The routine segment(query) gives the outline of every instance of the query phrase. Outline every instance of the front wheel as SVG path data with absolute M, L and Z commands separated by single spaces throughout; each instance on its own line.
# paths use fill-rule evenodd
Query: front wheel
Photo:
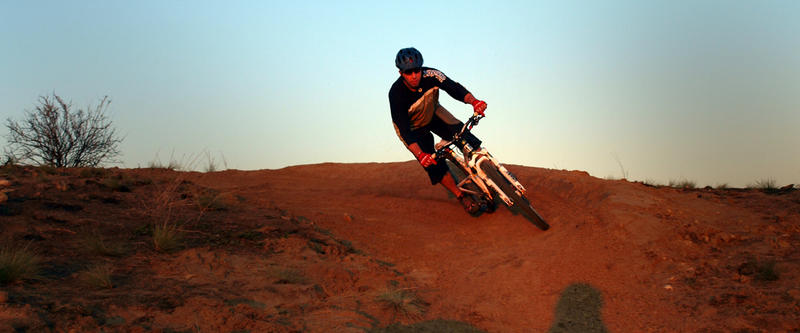
M 481 163 L 481 170 L 513 201 L 513 205 L 507 208 L 514 213 L 520 213 L 533 224 L 542 230 L 548 230 L 550 226 L 536 211 L 532 206 L 527 198 L 523 195 L 519 195 L 512 184 L 504 177 L 500 173 L 497 169 L 496 166 L 490 163 Z

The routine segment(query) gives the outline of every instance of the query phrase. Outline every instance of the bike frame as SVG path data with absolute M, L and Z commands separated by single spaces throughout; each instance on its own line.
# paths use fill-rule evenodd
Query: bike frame
M 457 185 L 460 190 L 469 193 L 477 195 L 483 195 L 492 201 L 493 197 L 492 190 L 509 207 L 515 204 L 491 178 L 486 175 L 480 166 L 485 163 L 489 163 L 495 166 L 500 173 L 508 182 L 512 184 L 519 196 L 523 196 L 526 191 L 520 182 L 496 159 L 484 148 L 474 149 L 467 144 L 461 137 L 466 130 L 475 126 L 482 117 L 475 113 L 464 125 L 460 131 L 456 133 L 451 141 L 443 140 L 436 145 L 437 149 L 433 157 L 437 159 L 445 158 L 451 161 L 464 172 L 465 176 Z M 465 186 L 470 182 L 477 186 L 482 193 L 477 192 L 469 189 Z M 451 147 L 456 146 L 458 152 Z

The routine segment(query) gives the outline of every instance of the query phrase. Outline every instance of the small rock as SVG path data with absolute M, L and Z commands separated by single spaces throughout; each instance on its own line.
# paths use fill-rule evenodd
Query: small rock
M 352 215 L 345 213 L 343 217 L 346 222 L 352 222 L 354 218 L 353 217 Z

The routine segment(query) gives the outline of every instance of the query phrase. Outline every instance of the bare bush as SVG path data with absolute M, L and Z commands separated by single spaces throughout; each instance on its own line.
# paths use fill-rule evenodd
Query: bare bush
M 118 145 L 123 140 L 116 133 L 111 121 L 107 118 L 106 113 L 110 100 L 106 95 L 95 108 L 74 110 L 71 103 L 67 103 L 54 92 L 52 96 L 40 96 L 38 103 L 33 111 L 26 111 L 25 119 L 20 123 L 9 118 L 6 125 L 10 132 L 7 138 L 9 146 L 6 153 L 21 162 L 31 162 L 38 165 L 48 165 L 56 167 L 94 167 L 109 161 L 119 155 Z

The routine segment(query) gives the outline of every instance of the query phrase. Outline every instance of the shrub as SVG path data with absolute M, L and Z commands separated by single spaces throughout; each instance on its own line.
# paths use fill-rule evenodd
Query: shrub
M 107 96 L 102 99 L 97 107 L 75 111 L 70 103 L 66 102 L 54 92 L 52 96 L 40 96 L 39 103 L 33 111 L 28 111 L 22 123 L 7 118 L 7 127 L 9 131 L 7 137 L 8 147 L 6 154 L 14 157 L 8 158 L 23 161 L 30 161 L 38 165 L 46 165 L 58 168 L 69 167 L 97 166 L 116 157 L 120 154 L 118 147 L 122 140 L 116 133 L 111 121 L 107 118 L 106 113 L 110 101 Z

